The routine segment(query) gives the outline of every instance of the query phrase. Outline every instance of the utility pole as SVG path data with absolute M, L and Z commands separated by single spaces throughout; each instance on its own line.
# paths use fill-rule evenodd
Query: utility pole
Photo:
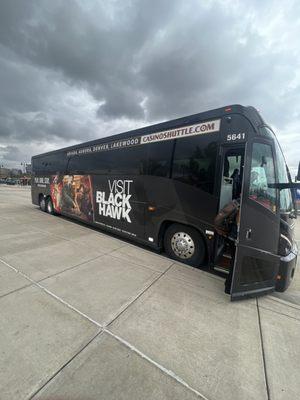
M 27 163 L 25 162 L 21 162 L 21 169 L 23 173 L 26 173 L 26 167 Z

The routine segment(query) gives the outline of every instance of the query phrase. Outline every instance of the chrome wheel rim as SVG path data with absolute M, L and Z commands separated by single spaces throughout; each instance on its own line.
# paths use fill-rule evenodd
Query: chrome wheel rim
M 192 257 L 194 255 L 195 251 L 195 247 L 194 242 L 191 236 L 188 234 L 184 232 L 177 232 L 172 236 L 171 241 L 171 245 L 172 249 L 176 256 L 177 256 L 182 259 L 188 259 Z
M 40 208 L 43 210 L 45 210 L 45 199 L 43 198 L 40 202 Z
M 50 201 L 49 201 L 47 206 L 48 212 L 49 213 L 53 212 L 52 211 L 52 205 Z

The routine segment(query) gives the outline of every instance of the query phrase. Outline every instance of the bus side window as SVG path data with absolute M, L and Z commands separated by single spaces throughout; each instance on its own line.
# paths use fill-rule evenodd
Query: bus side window
M 130 175 L 134 176 L 143 175 L 146 169 L 146 156 L 147 152 L 144 146 L 134 146 L 121 149 L 110 151 L 106 152 L 108 156 L 113 159 L 111 173 L 117 175 Z
M 212 194 L 214 190 L 214 181 L 217 150 L 217 142 L 204 136 L 201 137 L 180 139 L 176 140 L 176 145 L 175 149 L 172 173 L 172 179 L 179 181 L 183 183 L 197 187 L 204 191 Z
M 226 153 L 224 159 L 222 182 L 220 200 L 220 209 L 222 208 L 232 200 L 240 198 L 242 184 L 243 172 L 244 152 L 244 148 L 238 148 L 234 149 L 229 149 Z
M 67 163 L 67 158 L 63 155 L 59 153 L 54 153 L 47 155 L 38 157 L 34 159 L 33 160 L 33 168 L 34 172 L 38 175 L 44 175 L 55 174 L 60 173 L 61 174 L 65 172 L 66 171 Z
M 79 173 L 103 175 L 139 175 L 143 174 L 145 169 L 146 151 L 144 146 L 138 146 L 134 147 L 130 147 L 121 149 L 91 153 L 91 154 L 73 156 L 70 161 L 68 171 L 71 173 Z
M 147 174 L 150 175 L 165 177 L 170 177 L 170 169 L 172 153 L 174 141 L 170 141 L 172 140 L 163 142 L 153 143 L 146 145 L 147 149 Z

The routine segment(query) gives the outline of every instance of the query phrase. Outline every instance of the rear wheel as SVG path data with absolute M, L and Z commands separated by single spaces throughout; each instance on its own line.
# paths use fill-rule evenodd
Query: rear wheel
M 54 215 L 54 210 L 53 203 L 51 197 L 48 197 L 46 201 L 46 209 L 47 213 Z
M 46 211 L 46 201 L 44 196 L 42 195 L 40 195 L 39 200 L 39 206 L 41 211 Z
M 164 237 L 164 246 L 165 250 L 169 257 L 178 261 L 194 266 L 199 266 L 204 263 L 205 257 L 205 246 L 202 237 L 198 231 L 191 227 L 179 224 L 171 224 L 166 231 Z

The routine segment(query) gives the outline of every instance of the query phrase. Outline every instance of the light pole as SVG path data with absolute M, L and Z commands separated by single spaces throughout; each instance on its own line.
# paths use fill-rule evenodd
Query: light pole
M 21 162 L 22 170 L 22 172 L 25 176 L 27 173 L 26 169 L 29 164 L 30 163 L 25 162 Z M 24 181 L 25 179 L 26 185 L 28 185 L 28 181 L 27 176 L 23 178 L 25 178 L 23 181 L 23 185 L 24 183 Z
M 27 171 L 26 170 L 27 166 L 31 164 L 26 162 L 21 162 L 22 170 L 22 172 L 26 174 Z

